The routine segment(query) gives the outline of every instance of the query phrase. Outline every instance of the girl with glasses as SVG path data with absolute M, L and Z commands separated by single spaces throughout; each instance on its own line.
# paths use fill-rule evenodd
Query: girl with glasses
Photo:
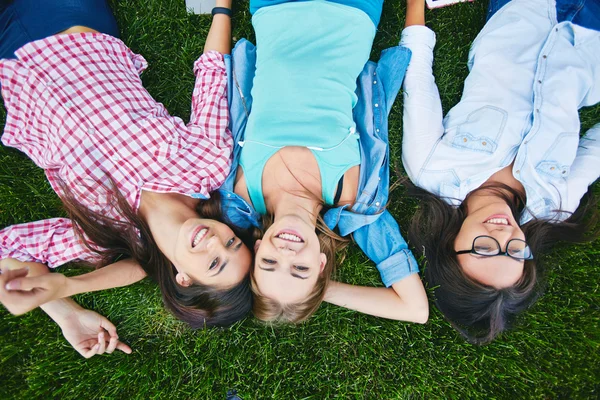
M 404 86 L 403 164 L 413 185 L 413 192 L 424 200 L 408 234 L 417 249 L 423 250 L 427 260 L 426 279 L 434 291 L 437 305 L 451 323 L 469 340 L 475 343 L 488 343 L 509 326 L 514 317 L 533 303 L 540 293 L 538 258 L 556 241 L 581 242 L 596 237 L 597 210 L 587 189 L 600 175 L 600 123 L 581 136 L 578 109 L 599 103 L 600 99 L 600 7 L 599 1 L 534 0 L 491 1 L 488 20 L 471 47 L 468 63 L 470 73 L 465 82 L 461 100 L 444 118 L 439 95 L 432 71 L 435 34 L 424 26 L 423 0 L 408 0 L 409 12 L 414 9 L 414 15 L 403 34 L 402 43 L 413 51 Z

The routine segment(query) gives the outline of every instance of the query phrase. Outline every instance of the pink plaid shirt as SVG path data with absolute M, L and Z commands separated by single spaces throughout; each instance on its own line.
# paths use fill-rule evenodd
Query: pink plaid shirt
M 193 64 L 196 80 L 192 100 L 191 120 L 187 125 L 179 118 L 170 116 L 162 104 L 155 101 L 143 87 L 139 75 L 147 66 L 146 59 L 132 52 L 121 40 L 107 35 L 94 33 L 78 33 L 51 37 L 29 43 L 18 50 L 16 60 L 0 60 L 0 79 L 7 116 L 2 142 L 27 154 L 39 167 L 43 168 L 53 189 L 61 196 L 60 179 L 66 184 L 81 203 L 93 210 L 115 218 L 121 218 L 109 204 L 104 186 L 109 175 L 135 211 L 139 207 L 141 190 L 166 193 L 176 193 L 205 198 L 222 184 L 230 169 L 232 138 L 228 128 L 227 80 L 223 56 L 215 51 L 204 54 Z M 0 231 L 0 259 L 11 257 L 24 261 L 36 261 L 55 267 L 73 260 L 93 260 L 94 256 L 76 237 L 70 219 L 54 218 L 40 221 L 11 226 Z

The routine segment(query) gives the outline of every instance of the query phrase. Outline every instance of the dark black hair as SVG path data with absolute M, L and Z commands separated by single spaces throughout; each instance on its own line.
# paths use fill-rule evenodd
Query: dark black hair
M 409 229 L 409 241 L 427 259 L 424 275 L 429 287 L 433 288 L 436 304 L 447 320 L 472 344 L 487 344 L 512 325 L 516 316 L 533 304 L 543 292 L 545 274 L 540 263 L 540 257 L 554 244 L 560 241 L 578 243 L 594 240 L 599 235 L 598 222 L 598 211 L 590 190 L 583 198 L 577 210 L 565 221 L 534 219 L 520 226 L 536 260 L 525 260 L 523 275 L 513 286 L 501 289 L 480 283 L 466 275 L 458 262 L 455 252 L 454 244 L 467 213 L 466 205 L 468 197 L 481 190 L 492 191 L 505 200 L 511 208 L 514 217 L 518 222 L 525 207 L 525 199 L 523 194 L 502 183 L 486 184 L 471 192 L 458 208 L 452 205 L 444 199 L 417 187 L 406 180 L 404 184 L 408 187 L 409 193 L 422 200 L 418 210 L 412 219 Z

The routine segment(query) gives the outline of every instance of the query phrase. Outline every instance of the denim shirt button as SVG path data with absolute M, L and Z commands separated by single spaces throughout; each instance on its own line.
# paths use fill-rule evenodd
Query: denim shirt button
M 378 103 L 374 103 L 376 104 L 374 105 L 376 108 L 379 107 Z
M 374 79 L 373 84 L 377 84 L 377 81 L 375 80 Z
M 378 133 L 381 131 L 377 128 L 376 131 Z
M 376 202 L 375 205 L 378 206 L 380 205 L 380 202 Z M 563 171 L 563 173 L 564 173 L 564 172 Z
M 520 174 L 520 170 L 516 170 L 515 172 L 516 174 Z

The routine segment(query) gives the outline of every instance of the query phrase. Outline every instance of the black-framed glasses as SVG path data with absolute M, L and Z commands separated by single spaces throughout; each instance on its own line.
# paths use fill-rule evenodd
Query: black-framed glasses
M 506 246 L 506 251 L 502 251 L 501 246 L 495 238 L 486 235 L 476 236 L 473 242 L 473 247 L 469 250 L 456 251 L 456 254 L 466 254 L 468 253 L 475 254 L 486 257 L 501 256 L 507 256 L 517 260 L 532 260 L 533 256 L 530 247 L 524 240 L 518 239 L 513 239 L 509 240 Z

